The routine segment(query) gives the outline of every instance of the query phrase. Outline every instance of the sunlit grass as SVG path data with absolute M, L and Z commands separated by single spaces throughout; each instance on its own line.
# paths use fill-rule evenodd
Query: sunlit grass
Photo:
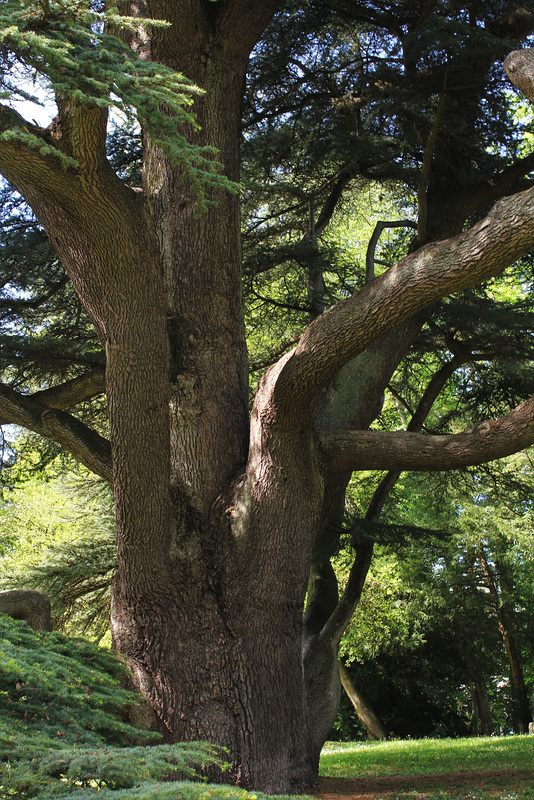
M 470 770 L 513 769 L 534 770 L 534 736 L 511 736 L 462 739 L 431 739 L 360 743 L 327 743 L 321 752 L 320 775 L 335 777 L 354 777 L 400 775 L 420 775 Z

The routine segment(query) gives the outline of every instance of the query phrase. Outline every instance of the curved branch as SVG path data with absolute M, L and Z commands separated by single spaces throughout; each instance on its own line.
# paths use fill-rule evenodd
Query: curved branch
M 524 49 L 510 52 L 504 62 L 504 69 L 510 81 L 529 99 L 534 103 L 534 49 Z
M 31 300 L 0 298 L 0 309 L 5 309 L 14 312 L 21 309 L 32 309 L 34 310 L 39 308 L 55 296 L 65 286 L 69 283 L 70 279 L 68 275 L 64 275 L 48 292 Z
M 90 470 L 112 483 L 112 468 L 111 449 L 109 441 L 71 415 L 58 409 L 51 408 L 29 397 L 20 394 L 5 386 L 0 384 L 0 424 L 16 424 L 58 442 L 70 452 Z
M 357 174 L 350 171 L 345 171 L 339 175 L 323 205 L 318 218 L 315 224 L 315 232 L 316 236 L 320 236 L 329 223 L 343 194 L 345 189 Z
M 447 240 L 432 243 L 403 259 L 363 288 L 360 293 L 339 303 L 320 316 L 308 327 L 292 355 L 280 368 L 273 398 L 279 409 L 289 416 L 300 415 L 310 408 L 314 398 L 343 364 L 363 350 L 373 341 L 432 303 L 453 292 L 470 287 L 499 274 L 519 258 L 534 245 L 534 189 L 499 201 L 485 219 L 467 231 Z
M 406 227 L 410 227 L 417 230 L 417 223 L 411 220 L 405 219 L 406 220 L 384 221 L 377 221 L 366 251 L 366 267 L 365 282 L 367 283 L 374 279 L 374 266 L 377 262 L 375 258 L 375 252 L 380 237 L 383 230 L 387 228 Z
M 271 354 L 266 354 L 263 358 L 255 360 L 249 361 L 249 368 L 250 372 L 255 372 L 260 370 L 264 371 L 288 351 L 292 347 L 298 342 L 298 336 L 283 341 Z
M 63 411 L 50 409 L 43 412 L 42 417 L 51 438 L 53 438 L 73 455 L 91 471 L 113 484 L 113 468 L 110 442 L 76 418 Z
M 349 577 L 343 593 L 336 607 L 323 628 L 321 635 L 327 641 L 332 642 L 337 646 L 361 598 L 366 577 L 372 560 L 374 548 L 373 542 L 369 542 L 358 548 L 358 552 L 350 570 Z
M 318 433 L 319 447 L 328 469 L 335 473 L 368 469 L 438 471 L 477 465 L 513 454 L 534 444 L 534 395 L 508 414 L 496 420 L 488 420 L 467 429 L 463 433 L 448 435 L 426 435 L 412 432 L 350 431 Z

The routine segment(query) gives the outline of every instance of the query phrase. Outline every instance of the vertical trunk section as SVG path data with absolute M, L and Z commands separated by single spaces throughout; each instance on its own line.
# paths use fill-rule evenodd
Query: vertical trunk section
M 149 142 L 145 166 L 145 182 L 156 226 L 162 257 L 167 309 L 170 354 L 172 483 L 201 514 L 205 515 L 230 478 L 246 461 L 248 438 L 248 378 L 242 292 L 239 197 L 222 191 L 210 194 L 211 205 L 199 217 L 191 190 L 178 171 Z M 207 38 L 206 52 L 182 52 L 176 66 L 207 92 L 194 105 L 200 131 L 186 131 L 189 142 L 214 148 L 228 178 L 238 182 L 241 109 L 241 99 L 246 59 L 239 70 L 214 40 Z M 165 60 L 157 45 L 156 39 L 154 58 Z
M 142 216 L 132 217 L 116 233 L 117 249 L 110 260 L 105 280 L 104 319 L 107 368 L 106 378 L 114 477 L 114 490 L 117 525 L 118 569 L 113 588 L 112 632 L 115 646 L 128 657 L 140 685 L 161 720 L 167 719 L 174 702 L 166 677 L 166 626 L 154 624 L 155 620 L 172 621 L 174 608 L 171 575 L 171 558 L 174 536 L 171 522 L 168 365 L 165 304 L 159 253 L 152 223 L 145 205 Z M 132 234 L 125 238 L 124 231 L 129 230 Z
M 317 757 L 333 726 L 337 715 L 341 688 L 337 654 L 340 640 L 358 602 L 372 555 L 372 545 L 359 547 L 350 588 L 344 595 L 342 605 L 338 606 L 337 583 L 330 561 L 339 546 L 339 537 L 343 523 L 346 488 L 351 475 L 327 477 L 320 523 L 317 527 L 318 537 L 314 544 L 313 563 L 304 623 L 303 644 L 303 663 L 306 685 L 308 712 L 314 747 Z M 366 429 L 380 412 L 383 402 L 383 392 L 396 366 L 406 352 L 420 327 L 420 321 L 411 321 L 372 345 L 366 352 L 353 359 L 335 376 L 326 392 L 318 398 L 316 405 L 317 426 L 323 429 L 349 428 Z
M 49 197 L 29 196 L 72 281 L 74 287 L 94 323 L 106 352 L 106 380 L 113 464 L 113 476 L 117 521 L 118 569 L 112 592 L 112 632 L 115 645 L 129 660 L 139 685 L 162 721 L 169 718 L 173 704 L 166 654 L 166 632 L 173 624 L 175 601 L 171 577 L 175 530 L 171 523 L 168 356 L 165 302 L 158 245 L 147 205 L 143 197 L 122 186 L 104 160 L 96 167 L 90 164 L 90 181 L 83 172 L 74 184 L 72 209 L 53 202 Z M 78 125 L 82 116 L 96 113 L 74 108 L 71 116 Z
M 298 486 L 288 485 L 283 499 L 276 493 L 288 478 L 267 465 L 254 485 L 261 489 L 257 504 L 241 494 L 249 441 L 248 384 L 241 273 L 239 198 L 222 192 L 208 198 L 217 202 L 197 218 L 193 195 L 180 174 L 148 140 L 146 144 L 145 182 L 162 257 L 169 345 L 171 487 L 174 507 L 173 537 L 169 560 L 170 578 L 167 607 L 148 621 L 147 640 L 165 643 L 160 652 L 162 691 L 168 700 L 162 720 L 169 741 L 205 739 L 227 748 L 233 765 L 225 778 L 245 787 L 275 792 L 300 792 L 312 783 L 318 768 L 310 753 L 301 664 L 302 613 L 308 565 L 301 566 L 299 544 L 310 538 L 309 513 L 305 498 L 316 488 L 313 479 L 303 483 L 301 465 L 295 468 Z M 207 92 L 194 106 L 201 131 L 186 131 L 189 141 L 215 147 L 229 179 L 238 180 L 242 88 L 247 60 L 221 48 L 214 32 L 169 56 L 167 30 L 155 36 L 151 56 L 181 70 Z M 297 462 L 304 447 L 297 441 Z
M 529 725 L 532 720 L 532 714 L 525 682 L 521 658 L 514 631 L 512 615 L 506 608 L 500 593 L 497 581 L 492 568 L 489 563 L 483 548 L 479 545 L 478 554 L 478 559 L 482 567 L 494 610 L 509 662 L 513 700 L 514 700 L 514 729 L 519 733 L 528 733 Z M 502 577 L 505 568 L 496 563 L 496 568 Z

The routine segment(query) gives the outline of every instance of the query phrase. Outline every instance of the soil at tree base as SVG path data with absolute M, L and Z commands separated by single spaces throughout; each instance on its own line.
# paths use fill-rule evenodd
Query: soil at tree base
M 359 800 L 374 800 L 417 790 L 421 792 L 434 789 L 457 789 L 482 790 L 487 794 L 499 794 L 505 789 L 510 792 L 518 792 L 527 788 L 534 789 L 534 770 L 504 769 L 464 771 L 414 776 L 394 776 L 351 778 L 320 777 L 309 794 L 321 800 L 337 800 L 337 798 L 355 798 Z

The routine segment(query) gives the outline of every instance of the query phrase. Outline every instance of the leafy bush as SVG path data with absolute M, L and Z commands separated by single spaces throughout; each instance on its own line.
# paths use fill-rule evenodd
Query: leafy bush
M 161 790 L 154 792 L 154 782 L 178 771 L 182 775 L 197 776 L 197 770 L 217 762 L 214 747 L 201 743 L 168 745 L 158 745 L 151 747 L 106 747 L 92 748 L 85 746 L 55 747 L 43 737 L 35 737 L 29 752 L 20 747 L 15 747 L 5 762 L 0 790 L 0 799 L 14 798 L 24 800 L 31 797 L 40 800 L 62 800 L 66 797 L 88 798 L 98 789 L 98 800 L 108 797 L 119 798 L 136 796 L 117 790 L 128 790 L 140 785 L 151 786 L 151 798 Z
M 138 731 L 120 719 L 126 707 L 135 702 L 135 695 L 125 690 L 121 684 L 121 678 L 125 675 L 124 668 L 113 654 L 82 639 L 70 639 L 59 633 L 45 633 L 33 631 L 26 623 L 0 615 L 0 712 L 9 729 L 16 726 L 17 740 L 27 729 L 32 735 L 43 734 L 60 743 L 94 745 L 109 744 L 124 745 L 128 743 L 128 736 L 139 735 Z M 2 741 L 4 748 L 9 748 L 9 742 Z
M 113 653 L 81 639 L 70 639 L 59 633 L 35 632 L 25 623 L 0 614 L 0 798 L 14 800 L 58 798 L 88 796 L 99 788 L 98 800 L 105 800 L 104 789 L 109 789 L 117 800 L 128 796 L 115 790 L 131 788 L 173 773 L 195 776 L 198 770 L 221 762 L 212 746 L 204 743 L 150 746 L 128 746 L 132 738 L 154 740 L 157 734 L 141 731 L 123 720 L 127 708 L 137 702 L 135 694 L 125 690 L 121 684 L 126 671 Z

